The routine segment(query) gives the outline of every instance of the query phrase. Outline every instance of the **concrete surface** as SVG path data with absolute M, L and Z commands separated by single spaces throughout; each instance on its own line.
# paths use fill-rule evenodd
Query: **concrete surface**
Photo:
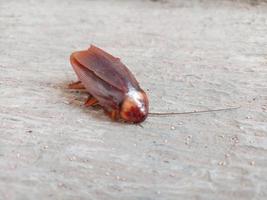
M 207 0 L 173 1 L 169 0 L 161 1 L 138 0 L 134 1 L 52 0 L 43 1 L 23 0 L 0 0 L 0 196 L 1 200 L 16 199 L 23 200 L 50 199 L 153 200 L 202 199 L 208 200 L 237 199 L 267 199 L 267 45 L 267 4 L 263 1 L 219 1 Z M 101 109 L 85 109 L 81 106 L 86 95 L 66 90 L 66 84 L 77 79 L 69 63 L 69 55 L 73 51 L 87 48 L 92 43 L 121 58 L 135 74 L 143 88 L 148 90 L 151 111 L 185 111 L 209 109 L 240 105 L 240 109 L 235 111 L 165 117 L 150 117 L 140 126 L 110 122 Z

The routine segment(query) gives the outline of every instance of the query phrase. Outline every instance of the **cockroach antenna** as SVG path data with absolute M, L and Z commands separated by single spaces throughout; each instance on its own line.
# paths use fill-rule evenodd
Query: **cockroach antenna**
M 154 116 L 162 116 L 177 115 L 194 114 L 204 113 L 215 112 L 226 111 L 239 109 L 242 106 L 238 106 L 236 107 L 223 108 L 219 109 L 205 110 L 194 111 L 184 112 L 149 112 L 149 115 Z

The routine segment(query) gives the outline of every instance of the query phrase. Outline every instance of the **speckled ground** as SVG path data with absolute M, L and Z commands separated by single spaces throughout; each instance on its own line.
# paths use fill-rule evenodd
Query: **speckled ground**
M 264 1 L 196 0 L 183 1 L 179 0 L 151 1 L 145 0 L 125 1 L 48 0 L 44 1 L 22 0 L 0 0 L 0 200 L 17 199 L 21 200 L 52 199 L 148 200 L 202 199 L 206 200 L 241 199 L 267 199 L 267 22 L 267 5 Z M 143 88 L 148 90 L 151 111 L 187 111 L 240 106 L 238 110 L 223 112 L 165 117 L 150 117 L 140 126 L 111 122 L 103 113 L 102 109 L 85 109 L 82 105 L 85 94 L 66 90 L 66 84 L 77 79 L 69 63 L 69 55 L 73 51 L 87 48 L 92 43 L 119 57 L 133 71 Z

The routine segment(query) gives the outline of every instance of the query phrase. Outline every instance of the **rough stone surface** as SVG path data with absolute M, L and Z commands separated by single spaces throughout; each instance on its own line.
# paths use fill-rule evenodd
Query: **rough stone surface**
M 267 5 L 265 1 L 195 0 L 159 1 L 137 0 L 133 1 L 55 0 L 40 1 L 26 0 L 0 0 L 0 199 L 6 200 L 10 199 L 29 200 L 58 199 L 71 200 L 75 199 L 161 200 L 194 199 L 216 200 L 231 199 L 266 199 L 267 193 L 267 44 Z M 101 109 L 90 108 L 86 109 L 81 106 L 86 95 L 66 90 L 66 84 L 77 79 L 69 63 L 69 55 L 73 51 L 87 48 L 92 43 L 121 58 L 133 72 L 144 89 L 148 90 L 151 111 L 187 111 L 229 107 L 240 105 L 240 109 L 234 111 L 164 117 L 150 117 L 140 126 L 111 122 L 103 113 Z

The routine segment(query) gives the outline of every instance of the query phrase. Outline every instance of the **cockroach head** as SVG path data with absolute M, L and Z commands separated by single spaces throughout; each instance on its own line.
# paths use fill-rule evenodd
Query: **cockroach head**
M 148 99 L 146 94 L 144 91 L 130 90 L 127 94 L 127 95 L 123 102 L 122 103 L 120 113 L 121 118 L 125 121 L 127 122 L 134 123 L 139 123 L 145 120 L 148 114 Z

